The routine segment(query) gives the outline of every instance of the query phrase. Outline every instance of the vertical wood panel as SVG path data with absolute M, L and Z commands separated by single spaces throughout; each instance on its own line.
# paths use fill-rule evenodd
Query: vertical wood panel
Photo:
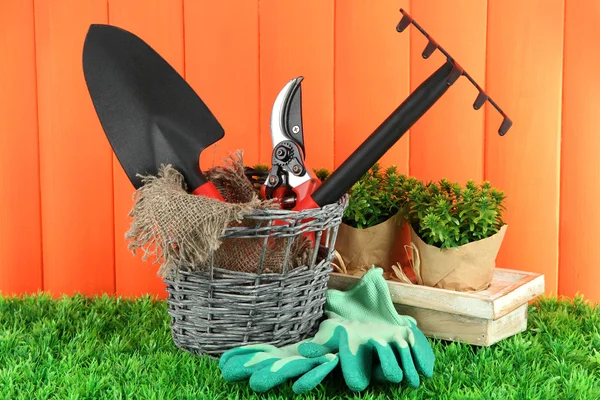
M 556 293 L 558 275 L 559 156 L 560 148 L 563 45 L 564 1 L 529 0 L 525 2 L 516 0 L 500 1 L 490 1 L 488 16 L 487 87 L 490 94 L 513 120 L 514 125 L 505 137 L 498 136 L 497 131 L 502 119 L 492 107 L 486 106 L 486 177 L 496 186 L 505 191 L 508 197 L 506 218 L 508 230 L 498 258 L 498 264 L 503 267 L 521 269 L 545 274 L 547 293 Z
M 201 166 L 205 169 L 215 164 L 221 164 L 222 159 L 232 151 L 239 149 L 244 150 L 244 161 L 248 166 L 259 162 L 259 97 L 258 0 L 239 2 L 200 0 L 188 0 L 184 2 L 185 18 L 185 56 L 186 78 L 211 110 L 222 125 L 225 131 L 225 137 L 203 152 L 201 158 Z
M 598 112 L 600 101 L 600 80 L 597 75 L 600 70 L 600 54 L 595 48 L 600 37 L 600 2 L 580 2 L 569 0 L 566 4 L 565 16 L 564 61 L 563 127 L 561 149 L 561 181 L 559 291 L 561 295 L 574 296 L 578 291 L 593 301 L 600 302 L 600 270 L 598 266 L 600 251 L 597 228 L 600 224 L 600 210 L 597 205 L 600 194 L 600 116 Z
M 182 75 L 184 70 L 183 17 L 182 1 L 164 0 L 109 0 L 109 23 L 127 30 L 139 36 L 153 48 L 163 57 Z M 133 204 L 132 199 L 134 188 L 116 158 L 113 157 L 114 166 L 115 238 L 116 290 L 118 295 L 135 296 L 147 293 L 152 293 L 162 297 L 166 297 L 165 286 L 157 274 L 158 264 L 153 264 L 153 258 L 145 262 L 141 260 L 141 254 L 133 255 L 127 248 L 128 243 L 124 236 L 130 225 L 131 220 L 128 214 Z
M 443 177 L 463 183 L 469 179 L 480 181 L 483 177 L 484 110 L 475 111 L 472 105 L 478 94 L 477 90 L 465 77 L 461 77 L 412 128 L 410 140 L 410 173 L 418 178 L 428 180 L 438 180 Z M 410 13 L 418 24 L 426 30 L 481 86 L 485 87 L 486 31 L 487 2 L 480 0 L 461 0 L 457 1 L 430 0 L 426 1 L 412 1 Z M 411 27 L 411 91 L 417 87 L 445 62 L 445 58 L 441 52 L 436 52 L 428 59 L 423 59 L 421 55 L 427 44 L 427 39 L 413 27 Z
M 34 23 L 33 2 L 19 0 L 5 0 L 0 5 L 0 47 L 6 59 L 0 64 L 0 292 L 7 294 L 27 292 L 34 292 L 42 288 L 42 268 L 38 142 Z
M 301 2 L 289 0 L 259 0 L 260 22 L 260 92 L 261 97 L 260 134 L 260 158 L 262 162 L 270 164 L 271 153 L 270 118 L 273 104 L 278 93 L 289 80 L 300 75 L 304 76 L 302 91 L 304 133 L 307 165 L 311 168 L 333 168 L 333 61 L 334 1 L 306 0 Z
M 409 94 L 410 37 L 411 31 L 399 33 L 394 29 L 401 18 L 400 7 L 409 11 L 409 0 L 368 2 L 360 0 L 337 0 L 335 12 L 335 86 L 334 91 L 335 113 L 335 167 L 339 166 L 391 113 Z M 380 159 L 381 166 L 396 165 L 401 173 L 408 173 L 408 153 L 409 131 Z
M 83 1 L 75 0 L 36 0 L 35 5 L 40 151 L 44 277 L 44 288 L 56 295 L 78 291 L 87 294 L 114 291 L 114 247 L 112 169 L 112 153 L 93 108 L 84 80 L 82 68 L 82 51 L 85 35 L 91 23 L 105 23 L 107 18 L 106 0 Z

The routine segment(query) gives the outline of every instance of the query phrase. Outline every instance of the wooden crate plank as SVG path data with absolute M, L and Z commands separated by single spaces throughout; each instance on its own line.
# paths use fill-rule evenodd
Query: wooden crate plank
M 527 277 L 535 277 L 540 274 L 532 272 L 510 269 L 500 268 L 496 268 L 494 274 L 494 279 L 505 282 L 508 284 L 512 284 L 517 282 Z
M 527 266 L 527 270 L 545 274 L 547 294 L 556 293 L 558 277 L 559 156 L 560 146 L 563 50 L 564 1 L 531 0 L 526 2 L 515 0 L 489 2 L 488 20 L 487 71 L 486 90 L 513 120 L 514 124 L 506 136 L 500 137 L 497 132 L 503 119 L 492 106 L 486 105 L 485 178 L 507 194 L 505 220 L 508 224 L 508 231 L 498 255 L 497 264 L 502 267 L 517 264 Z
M 498 292 L 493 289 L 477 292 L 460 292 L 412 284 L 408 284 L 392 281 L 387 281 L 393 303 L 426 309 L 430 309 L 458 315 L 494 320 L 499 318 L 514 310 L 518 306 L 535 298 L 544 292 L 544 277 L 538 274 L 497 268 L 494 275 L 505 277 L 511 272 L 516 276 L 520 276 L 521 280 L 515 281 L 511 279 L 496 280 L 505 292 L 501 297 L 492 294 Z M 339 273 L 331 273 L 329 284 L 330 289 L 343 290 L 360 279 L 360 277 L 347 275 Z
M 469 317 L 448 313 L 441 311 L 403 305 L 395 304 L 395 308 L 400 315 L 408 315 L 413 317 L 417 322 L 419 328 L 425 336 L 438 339 L 454 341 L 460 341 L 471 344 L 485 345 L 487 338 L 488 320 L 474 317 Z
M 527 314 L 528 304 L 523 304 L 517 309 L 495 321 L 481 318 L 463 316 L 440 311 L 396 304 L 395 307 L 399 314 L 412 316 L 417 322 L 419 328 L 426 337 L 466 343 L 479 346 L 489 346 L 502 340 L 526 330 L 527 324 Z
M 511 274 L 504 274 L 508 279 L 498 279 L 498 277 L 501 273 L 502 269 L 496 268 L 493 275 L 494 279 L 492 280 L 498 282 L 498 291 L 493 288 L 494 282 L 492 282 L 492 286 L 488 289 L 493 289 L 485 292 L 480 292 L 483 296 L 488 297 L 493 301 L 494 301 L 509 294 L 519 287 L 529 283 L 540 276 L 540 274 L 534 273 L 526 273 L 523 271 L 516 271 L 511 275 L 515 278 L 513 279 L 508 278 Z M 510 270 L 503 270 L 505 271 L 514 272 Z
M 528 304 L 522 304 L 517 308 L 499 319 L 494 321 L 490 321 L 488 326 L 487 345 L 491 345 L 516 334 L 527 330 Z
M 394 29 L 401 17 L 399 9 L 403 8 L 409 11 L 409 1 L 382 0 L 375 2 L 367 2 L 360 0 L 337 0 L 335 4 L 335 72 L 334 77 L 335 113 L 335 167 L 339 166 L 404 100 L 409 94 L 410 32 L 399 33 Z M 396 165 L 400 173 L 408 174 L 408 153 L 409 131 L 379 160 L 382 166 Z
M 600 115 L 597 108 L 600 103 L 600 93 L 597 75 L 600 70 L 600 52 L 589 50 L 597 45 L 597 40 L 600 36 L 600 3 L 591 1 L 585 2 L 567 1 L 565 15 L 563 100 L 562 105 L 561 177 L 560 232 L 559 294 L 571 297 L 579 293 L 584 294 L 588 300 L 600 302 L 600 270 L 597 266 L 600 255 L 596 228 L 600 223 L 600 209 L 597 205 L 597 199 L 600 194 L 600 158 L 597 153 L 600 148 Z
M 301 2 L 288 0 L 262 0 L 260 6 L 260 160 L 270 165 L 272 146 L 270 131 L 270 119 L 273 104 L 278 93 L 289 80 L 303 75 L 302 92 L 304 133 L 306 151 L 306 165 L 310 168 L 333 168 L 333 101 L 334 47 L 333 43 L 334 31 L 334 2 L 318 0 L 306 0 Z
M 438 180 L 444 177 L 462 183 L 470 179 L 478 181 L 483 180 L 484 110 L 474 111 L 472 105 L 479 92 L 466 78 L 462 76 L 411 129 L 410 148 L 410 175 L 427 180 Z M 487 1 L 478 0 L 448 1 L 444 0 L 412 1 L 410 14 L 435 40 L 456 59 L 480 85 L 485 86 Z M 420 57 L 427 44 L 427 39 L 411 26 L 411 90 L 413 90 L 446 61 L 441 52 L 435 52 L 428 60 Z
M 544 292 L 545 286 L 545 280 L 543 274 L 535 277 L 528 277 L 520 281 L 491 297 L 493 304 L 494 319 L 497 319 L 506 314 L 514 310 L 522 304 L 530 301 L 537 297 Z
M 225 137 L 203 153 L 201 159 L 201 168 L 206 169 L 215 164 L 221 164 L 222 159 L 232 151 L 239 149 L 244 150 L 244 162 L 248 165 L 255 165 L 259 160 L 259 58 L 258 1 L 233 2 L 200 0 L 184 0 L 185 36 L 185 67 L 186 79 L 205 102 L 225 129 Z M 266 141 L 271 139 L 268 130 L 262 138 Z
M 182 3 L 168 0 L 110 0 L 109 7 L 109 23 L 127 30 L 137 35 L 152 47 L 174 67 L 180 74 L 184 74 L 183 12 Z M 158 265 L 152 263 L 152 258 L 145 262 L 141 260 L 141 254 L 133 255 L 127 248 L 128 243 L 125 238 L 125 234 L 129 228 L 131 220 L 128 214 L 133 204 L 132 197 L 134 188 L 115 156 L 114 159 L 115 252 L 116 274 L 116 294 L 122 296 L 137 296 L 150 293 L 162 298 L 166 297 L 165 285 L 157 275 Z
M 8 58 L 0 64 L 0 292 L 5 295 L 35 292 L 42 289 L 42 253 L 40 216 L 40 195 L 36 74 L 36 68 L 33 3 L 20 0 L 7 0 L 0 3 L 0 38 L 5 38 L 2 42 L 3 53 Z
M 512 290 L 513 290 L 515 284 L 523 284 L 528 282 L 539 276 L 539 274 L 498 268 L 496 268 L 492 280 L 490 287 L 474 294 L 479 297 L 492 299 L 492 300 L 497 298 Z
M 95 113 L 84 79 L 82 65 L 83 41 L 91 23 L 107 23 L 107 4 L 105 0 L 35 0 L 35 20 L 38 96 L 43 258 L 44 289 L 56 295 L 80 292 L 86 294 L 115 293 L 112 163 L 112 151 Z

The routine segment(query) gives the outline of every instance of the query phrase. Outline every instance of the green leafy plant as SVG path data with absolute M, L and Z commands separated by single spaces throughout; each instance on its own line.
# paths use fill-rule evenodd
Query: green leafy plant
M 417 180 L 398 173 L 397 167 L 393 165 L 382 171 L 378 162 L 354 184 L 349 192 L 349 201 L 343 217 L 343 223 L 359 229 L 364 229 L 382 223 L 403 209 L 407 201 L 407 193 L 416 184 Z
M 326 180 L 331 174 L 329 170 L 325 168 L 321 168 L 319 169 L 313 169 L 313 171 L 316 177 L 322 182 Z
M 268 172 L 270 168 L 269 165 L 265 164 L 257 164 L 252 167 L 253 168 L 258 171 L 266 171 Z
M 260 190 L 261 187 L 269 173 L 269 169 L 270 167 L 266 164 L 256 164 L 253 166 L 245 166 L 245 174 L 248 179 L 252 183 L 256 190 Z
M 488 237 L 496 233 L 504 225 L 503 216 L 505 196 L 503 192 L 493 187 L 488 181 L 478 184 L 471 180 L 467 182 L 465 186 L 443 179 L 438 182 L 431 182 L 426 184 L 420 181 L 412 187 L 408 193 L 407 217 L 414 230 L 425 243 L 441 248 L 453 248 Z

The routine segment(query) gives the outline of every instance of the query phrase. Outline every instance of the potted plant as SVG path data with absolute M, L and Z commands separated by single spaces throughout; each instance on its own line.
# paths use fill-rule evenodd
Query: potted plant
M 405 215 L 409 222 L 413 254 L 413 267 L 420 283 L 429 286 L 460 291 L 477 291 L 485 289 L 490 285 L 494 271 L 496 257 L 504 237 L 507 226 L 503 220 L 505 194 L 494 187 L 488 181 L 478 184 L 471 180 L 463 186 L 443 178 L 438 182 L 423 183 L 418 181 L 407 194 L 408 202 Z
M 373 265 L 380 267 L 388 273 L 392 273 L 392 265 L 398 262 L 402 264 L 407 257 L 402 243 L 409 243 L 408 227 L 404 220 L 405 213 L 401 212 L 406 204 L 408 191 L 417 181 L 397 172 L 397 167 L 393 165 L 382 171 L 378 162 L 349 190 L 349 202 L 339 229 L 335 247 L 339 256 L 335 264 L 340 272 L 359 275 Z

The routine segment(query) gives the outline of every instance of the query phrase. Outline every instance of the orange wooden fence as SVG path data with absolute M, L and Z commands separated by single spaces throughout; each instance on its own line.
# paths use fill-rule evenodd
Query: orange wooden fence
M 382 164 L 397 164 L 402 172 L 426 179 L 448 178 L 459 181 L 488 179 L 507 194 L 507 235 L 498 259 L 499 266 L 545 273 L 547 293 L 573 296 L 578 292 L 595 301 L 600 301 L 600 209 L 597 205 L 600 194 L 600 78 L 600 2 L 593 0 L 394 0 L 221 0 L 0 0 L 0 148 L 0 291 L 6 294 L 45 290 L 55 294 L 80 292 L 88 294 L 107 292 L 130 297 L 149 292 L 164 297 L 164 287 L 156 275 L 156 267 L 127 252 L 125 238 L 133 189 L 113 155 L 97 119 L 83 79 L 81 64 L 83 39 L 90 23 L 109 23 L 137 33 L 167 59 L 193 86 L 224 126 L 226 135 L 213 151 L 204 152 L 203 168 L 218 162 L 229 150 L 243 148 L 247 163 L 269 162 L 269 120 L 272 102 L 285 81 L 303 74 L 303 104 L 308 165 L 335 169 L 394 108 L 444 60 L 439 52 L 426 61 L 419 56 L 427 41 L 411 27 L 407 33 L 395 32 L 402 6 L 452 54 L 512 118 L 514 126 L 504 138 L 496 134 L 502 119 L 492 107 L 477 111 L 471 108 L 477 92 L 464 77 L 381 159 Z

